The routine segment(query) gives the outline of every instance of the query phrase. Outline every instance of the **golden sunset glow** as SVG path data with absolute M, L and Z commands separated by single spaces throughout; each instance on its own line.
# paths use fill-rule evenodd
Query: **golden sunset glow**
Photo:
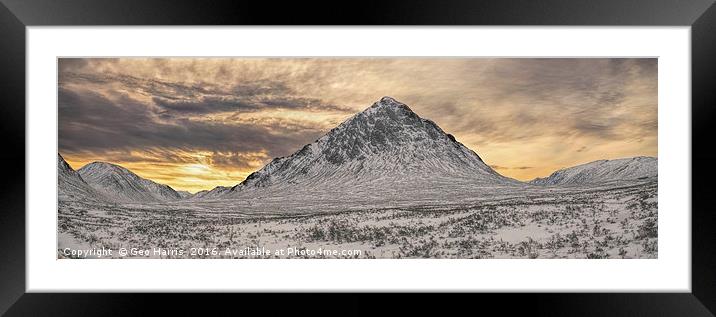
M 106 161 L 126 167 L 141 176 L 180 190 L 194 192 L 220 186 L 233 186 L 274 158 L 291 154 L 384 96 L 391 96 L 408 105 L 420 116 L 431 120 L 481 156 L 483 160 L 503 175 L 523 180 L 546 176 L 557 169 L 596 160 L 644 155 L 657 157 L 657 59 L 523 59 L 445 58 L 301 58 L 279 59 L 242 58 L 71 59 L 59 59 L 59 151 L 74 169 L 94 161 Z
M 218 186 L 233 186 L 237 184 L 237 179 L 242 180 L 251 173 L 253 169 L 233 169 L 229 167 L 219 167 L 211 164 L 211 154 L 198 154 L 185 157 L 186 162 L 158 162 L 152 159 L 145 161 L 126 161 L 116 160 L 116 156 L 86 158 L 82 156 L 65 156 L 66 161 L 76 170 L 89 163 L 96 161 L 102 161 L 111 162 L 129 169 L 140 176 L 162 184 L 166 184 L 178 190 L 185 190 L 193 193 L 207 188 L 207 184 L 212 188 Z M 263 160 L 259 159 L 252 162 L 257 169 L 263 166 Z M 142 154 L 136 153 L 138 158 Z

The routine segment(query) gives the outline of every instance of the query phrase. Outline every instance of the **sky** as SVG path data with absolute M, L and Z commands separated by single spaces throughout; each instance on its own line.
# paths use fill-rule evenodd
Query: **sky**
M 485 58 L 70 58 L 60 58 L 58 64 L 58 150 L 73 168 L 77 169 L 90 162 L 103 161 L 119 164 L 148 179 L 190 192 L 235 185 L 275 157 L 289 155 L 315 140 L 343 121 L 385 96 L 390 96 L 406 104 L 420 116 L 436 122 L 442 129 L 479 154 L 484 161 L 505 176 L 526 180 L 547 176 L 555 170 L 596 160 L 640 156 L 657 156 L 657 59 L 586 58 L 574 59 Z

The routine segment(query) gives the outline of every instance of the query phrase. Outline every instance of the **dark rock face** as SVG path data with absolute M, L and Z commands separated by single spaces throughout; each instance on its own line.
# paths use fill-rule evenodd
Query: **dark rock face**
M 347 160 L 359 158 L 388 151 L 393 148 L 400 147 L 420 141 L 427 136 L 430 140 L 437 140 L 444 132 L 432 122 L 420 118 L 407 106 L 389 98 L 383 98 L 380 102 L 375 104 L 363 112 L 357 115 L 338 131 L 327 134 L 327 140 L 323 149 L 323 153 L 330 163 L 340 164 Z
M 290 156 L 275 159 L 258 171 L 253 173 L 240 184 L 234 187 L 231 191 L 240 191 L 252 188 L 277 186 L 300 185 L 331 187 L 332 183 L 337 186 L 346 182 L 369 182 L 379 180 L 391 182 L 403 182 L 408 179 L 438 179 L 444 182 L 454 178 L 468 179 L 485 183 L 506 184 L 515 182 L 498 174 L 485 164 L 478 155 L 457 141 L 455 137 L 446 133 L 432 121 L 420 117 L 406 105 L 389 97 L 384 97 L 373 105 L 344 122 L 314 142 L 305 146 Z

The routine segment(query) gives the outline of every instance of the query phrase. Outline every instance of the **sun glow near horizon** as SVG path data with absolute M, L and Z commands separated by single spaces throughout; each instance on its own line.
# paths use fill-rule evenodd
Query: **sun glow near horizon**
M 587 59 L 379 58 L 269 58 L 183 58 L 73 59 L 61 58 L 59 62 L 59 151 L 74 169 L 95 161 L 105 161 L 120 165 L 145 178 L 182 190 L 193 192 L 237 184 L 274 158 L 291 154 L 387 94 L 405 103 L 420 116 L 433 121 L 463 144 L 477 153 L 500 174 L 521 180 L 547 176 L 555 170 L 596 160 L 640 156 L 657 156 L 657 59 Z
M 219 186 L 225 186 L 230 187 L 236 185 L 254 171 L 249 169 L 243 170 L 227 169 L 199 163 L 157 163 L 114 161 L 107 159 L 96 159 L 88 160 L 82 157 L 67 156 L 61 153 L 69 165 L 75 170 L 77 170 L 86 165 L 93 162 L 106 162 L 118 165 L 128 169 L 139 176 L 153 181 L 162 184 L 168 185 L 178 191 L 187 191 L 191 193 L 195 193 L 204 190 L 209 190 Z

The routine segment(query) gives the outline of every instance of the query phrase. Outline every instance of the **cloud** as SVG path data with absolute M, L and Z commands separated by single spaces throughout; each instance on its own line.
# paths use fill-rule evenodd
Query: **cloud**
M 167 111 L 180 113 L 201 114 L 240 111 L 255 111 L 260 109 L 258 105 L 240 100 L 211 96 L 205 96 L 195 100 L 169 100 L 156 97 L 152 99 L 156 105 Z
M 151 58 L 69 59 L 63 58 L 58 61 L 59 135 L 60 151 L 76 159 L 93 157 L 125 160 L 141 169 L 163 161 L 180 166 L 201 163 L 222 171 L 241 170 L 241 176 L 256 168 L 257 162 L 289 154 L 314 140 L 353 114 L 364 109 L 384 95 L 389 95 L 408 104 L 418 114 L 435 122 L 508 176 L 529 179 L 547 174 L 557 167 L 574 165 L 595 159 L 657 154 L 658 117 L 657 113 L 658 59 L 600 58 L 276 58 Z M 206 174 L 206 188 L 212 187 Z M 196 158 L 189 153 L 203 153 Z
M 150 105 L 144 104 L 126 95 L 119 95 L 112 99 L 92 91 L 75 91 L 59 88 L 59 119 L 61 123 L 59 129 L 59 147 L 66 152 L 86 150 L 97 152 L 116 150 L 150 149 L 157 148 L 163 149 L 170 148 L 200 151 L 235 152 L 256 152 L 265 151 L 271 156 L 283 156 L 295 151 L 302 145 L 322 135 L 322 131 L 307 129 L 293 129 L 289 126 L 267 127 L 259 125 L 225 122 L 203 121 L 186 118 L 173 119 L 169 121 L 161 120 L 159 115 Z

